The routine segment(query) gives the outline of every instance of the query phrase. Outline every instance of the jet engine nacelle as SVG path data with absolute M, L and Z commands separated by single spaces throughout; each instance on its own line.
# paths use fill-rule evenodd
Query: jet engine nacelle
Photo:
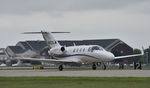
M 61 50 L 63 53 L 65 51 L 65 47 L 61 47 L 60 51 Z
M 61 46 L 62 47 L 55 47 L 51 49 L 50 48 L 49 54 L 54 57 L 61 57 L 66 55 L 66 51 L 67 52 L 65 47 Z

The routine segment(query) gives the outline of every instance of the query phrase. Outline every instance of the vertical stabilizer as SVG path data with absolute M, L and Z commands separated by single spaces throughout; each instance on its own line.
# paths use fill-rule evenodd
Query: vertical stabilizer
M 57 47 L 55 46 L 60 46 L 60 45 L 56 39 L 55 41 L 55 38 L 51 35 L 53 34 L 49 32 L 45 32 L 41 31 L 42 34 L 44 39 L 45 40 L 48 47 L 48 48 Z

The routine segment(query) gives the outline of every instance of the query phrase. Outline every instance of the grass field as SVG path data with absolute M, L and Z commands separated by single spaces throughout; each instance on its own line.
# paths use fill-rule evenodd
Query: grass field
M 141 77 L 137 78 L 117 77 L 0 77 L 0 88 L 150 88 L 150 78 L 145 78 Z

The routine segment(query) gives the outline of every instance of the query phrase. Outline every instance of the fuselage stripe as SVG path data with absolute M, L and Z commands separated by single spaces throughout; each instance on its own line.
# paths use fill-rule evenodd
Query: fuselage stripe
M 65 57 L 78 56 L 85 56 L 97 59 L 99 59 L 99 58 L 92 56 L 84 54 L 74 54 L 72 55 L 59 56 L 55 58 L 60 58 L 61 56 L 61 58 Z

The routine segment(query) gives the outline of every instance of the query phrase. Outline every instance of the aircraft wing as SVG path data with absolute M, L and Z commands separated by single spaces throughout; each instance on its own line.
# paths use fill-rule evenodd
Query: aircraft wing
M 141 54 L 130 55 L 124 56 L 120 56 L 114 58 L 117 59 L 128 58 L 132 57 L 143 56 L 144 54 L 143 53 Z
M 120 59 L 133 57 L 143 56 L 144 54 L 144 48 L 142 46 L 141 54 L 136 54 L 132 55 L 120 56 L 114 58 L 116 59 Z
M 44 62 L 53 63 L 80 63 L 82 61 L 80 59 L 76 58 L 70 58 L 70 57 L 58 59 L 45 59 L 35 58 L 21 57 L 15 57 L 15 59 L 19 60 L 23 60 L 36 61 Z

